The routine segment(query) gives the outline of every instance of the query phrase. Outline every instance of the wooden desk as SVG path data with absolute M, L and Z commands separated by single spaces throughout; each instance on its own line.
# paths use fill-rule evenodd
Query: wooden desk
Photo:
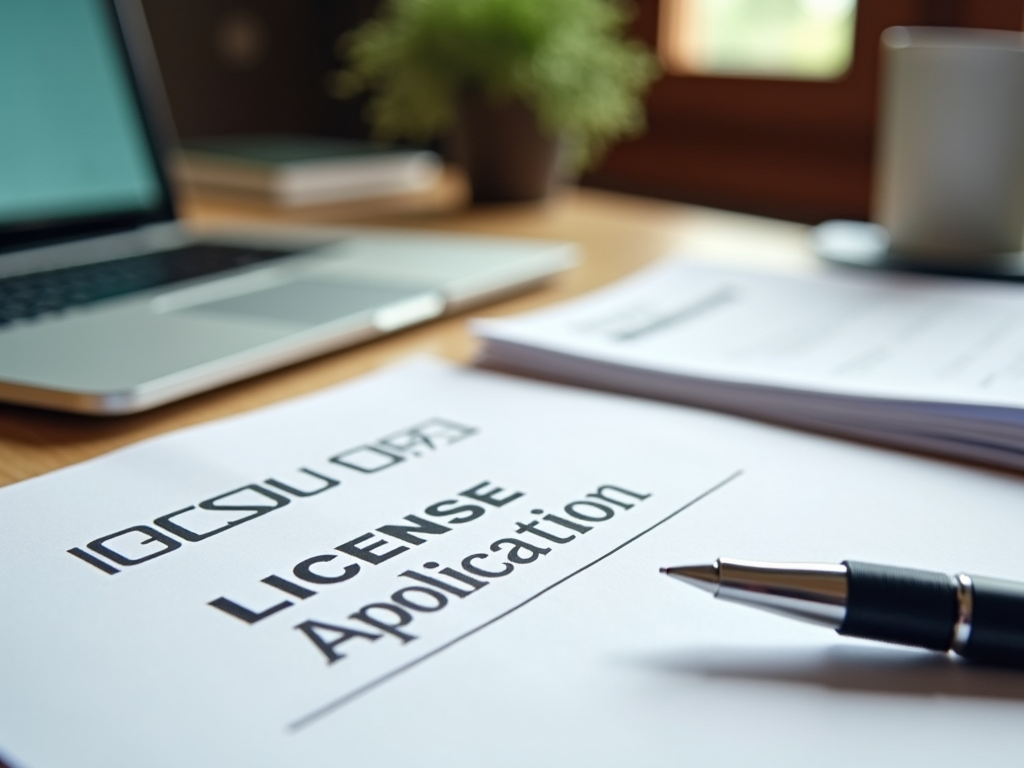
M 801 225 L 586 189 L 567 189 L 544 205 L 513 205 L 468 209 L 463 206 L 464 193 L 457 180 L 450 181 L 429 198 L 404 203 L 344 205 L 289 212 L 224 200 L 196 199 L 186 202 L 183 213 L 200 223 L 247 220 L 386 226 L 570 240 L 581 244 L 582 265 L 544 288 L 479 310 L 476 315 L 497 315 L 519 312 L 572 296 L 617 279 L 673 249 L 696 249 L 717 260 L 776 269 L 804 269 L 813 263 Z M 0 404 L 0 486 L 26 479 L 169 430 L 232 414 L 322 388 L 380 367 L 413 353 L 429 353 L 464 363 L 471 359 L 475 344 L 467 331 L 465 316 L 456 316 L 242 382 L 143 414 L 108 419 L 53 413 Z

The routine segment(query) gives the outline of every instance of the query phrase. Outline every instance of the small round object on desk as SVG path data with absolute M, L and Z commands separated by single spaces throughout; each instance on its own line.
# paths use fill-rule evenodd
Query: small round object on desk
M 884 227 L 870 222 L 847 220 L 829 220 L 812 228 L 810 236 L 813 251 L 820 258 L 828 262 L 844 266 L 883 270 L 998 279 L 1024 279 L 1024 252 L 970 255 L 954 262 L 947 259 L 926 260 L 920 256 L 910 257 L 891 251 L 889 234 Z

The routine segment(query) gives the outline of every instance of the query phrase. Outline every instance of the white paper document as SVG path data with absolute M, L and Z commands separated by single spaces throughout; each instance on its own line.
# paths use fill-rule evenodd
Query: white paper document
M 519 317 L 477 321 L 476 330 L 486 341 L 483 359 L 486 364 L 540 374 L 562 380 L 735 411 L 809 427 L 940 452 L 1018 469 L 1024 468 L 1024 293 L 1019 286 L 919 276 L 842 273 L 794 276 L 731 269 L 670 259 L 605 289 L 567 303 Z
M 315 395 L 152 440 L 0 491 L 0 757 L 14 768 L 181 766 L 413 765 L 418 766 L 605 766 L 678 764 L 859 765 L 918 760 L 933 765 L 1009 764 L 1024 746 L 1024 679 L 1019 674 L 967 667 L 937 655 L 841 638 L 823 629 L 717 602 L 658 573 L 659 566 L 732 558 L 840 561 L 848 558 L 1024 578 L 1018 543 L 1024 538 L 1021 480 L 677 407 L 529 381 L 421 360 Z

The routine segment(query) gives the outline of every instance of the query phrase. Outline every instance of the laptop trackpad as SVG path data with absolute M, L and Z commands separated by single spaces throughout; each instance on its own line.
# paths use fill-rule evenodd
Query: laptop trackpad
M 189 307 L 185 311 L 212 312 L 280 320 L 307 326 L 319 325 L 375 309 L 408 298 L 423 294 L 422 290 L 355 283 L 335 283 L 304 281 L 296 281 L 265 289 Z

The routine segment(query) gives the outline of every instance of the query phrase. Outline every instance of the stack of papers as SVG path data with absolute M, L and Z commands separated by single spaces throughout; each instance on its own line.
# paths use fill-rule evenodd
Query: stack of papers
M 581 385 L 703 406 L 811 429 L 1015 469 L 1024 469 L 1024 294 L 1018 286 L 931 277 L 850 273 L 792 276 L 739 271 L 684 261 L 666 261 L 612 286 L 563 305 L 511 319 L 476 321 L 475 330 L 486 341 L 479 361 L 484 365 Z

